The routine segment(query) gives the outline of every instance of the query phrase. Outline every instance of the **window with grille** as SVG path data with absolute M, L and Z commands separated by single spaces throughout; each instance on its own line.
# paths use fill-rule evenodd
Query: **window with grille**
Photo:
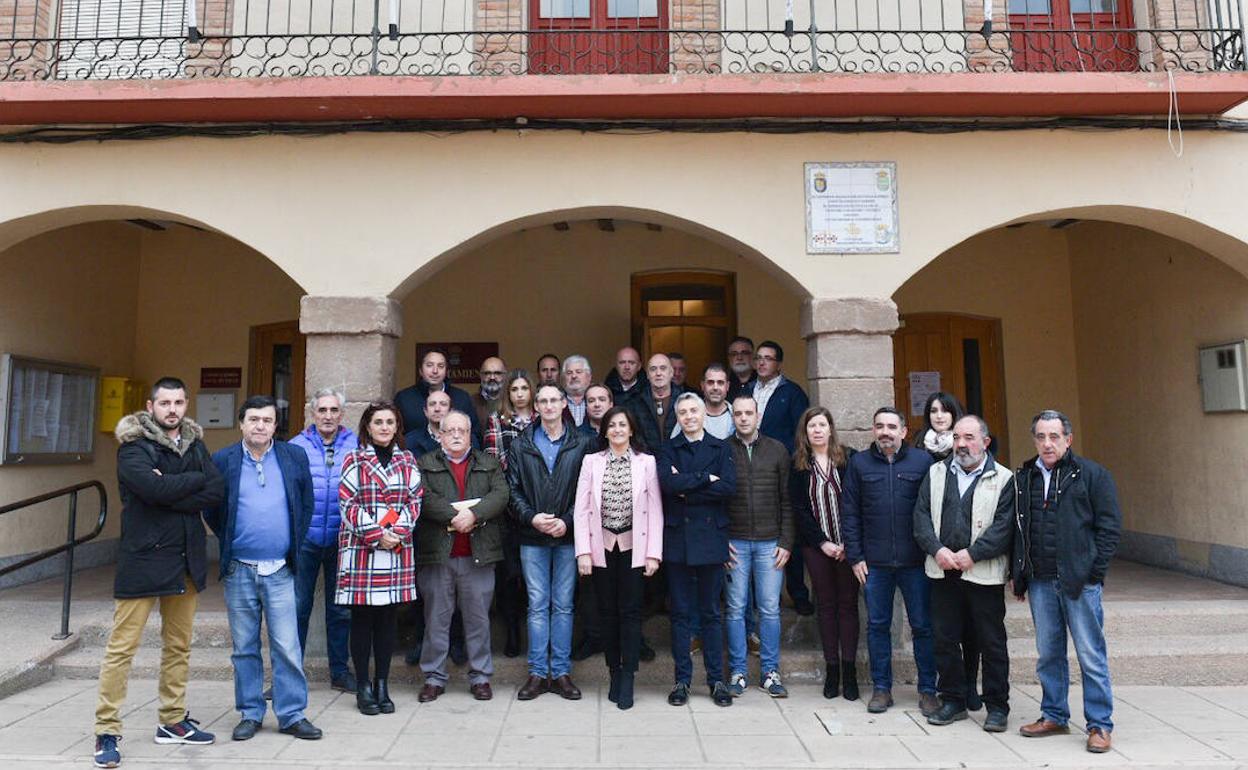
M 177 78 L 185 58 L 185 38 L 190 0 L 61 0 L 58 15 L 58 33 L 61 49 L 58 54 L 57 79 L 73 80 L 86 79 Z

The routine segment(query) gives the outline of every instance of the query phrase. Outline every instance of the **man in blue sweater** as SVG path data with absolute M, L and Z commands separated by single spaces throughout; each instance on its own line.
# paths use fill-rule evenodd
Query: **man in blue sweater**
M 204 516 L 219 540 L 221 573 L 233 646 L 235 705 L 243 717 L 232 733 L 234 741 L 251 739 L 262 724 L 266 706 L 262 691 L 264 674 L 260 637 L 261 618 L 268 628 L 273 679 L 273 706 L 281 732 L 303 739 L 318 740 L 323 733 L 306 718 L 307 684 L 302 668 L 302 649 L 298 638 L 295 581 L 300 544 L 306 534 L 314 505 L 313 487 L 307 457 L 302 449 L 273 439 L 276 426 L 276 403 L 271 396 L 250 396 L 238 411 L 243 440 L 217 452 L 212 459 L 226 481 L 225 502 Z

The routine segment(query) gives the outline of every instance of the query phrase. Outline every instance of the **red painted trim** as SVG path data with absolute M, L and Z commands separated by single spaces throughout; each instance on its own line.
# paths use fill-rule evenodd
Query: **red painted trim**
M 1085 73 L 945 74 L 941 75 L 617 75 L 481 77 L 350 77 L 338 78 L 0 83 L 0 125 L 35 125 L 99 123 L 223 123 L 261 121 L 305 122 L 380 119 L 505 119 L 517 117 L 564 119 L 842 118 L 864 116 L 925 117 L 1000 117 L 1158 115 L 1167 112 L 1168 86 L 1165 74 Z M 1248 73 L 1175 74 L 1179 106 L 1184 115 L 1219 114 L 1248 99 Z

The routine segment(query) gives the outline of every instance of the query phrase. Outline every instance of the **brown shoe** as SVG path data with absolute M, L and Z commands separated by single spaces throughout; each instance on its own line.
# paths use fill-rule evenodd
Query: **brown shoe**
M 1086 745 L 1087 751 L 1093 753 L 1105 753 L 1111 750 L 1111 738 L 1110 734 L 1101 728 L 1094 727 L 1089 730 Z
M 550 682 L 548 678 L 534 675 L 530 675 L 525 683 L 518 692 L 517 699 L 525 701 L 534 699 L 540 695 L 550 691 Z
M 940 710 L 941 705 L 936 695 L 932 693 L 920 693 L 918 701 L 921 714 L 925 717 L 930 717 Z
M 1023 737 L 1045 737 L 1053 735 L 1063 735 L 1071 733 L 1068 725 L 1063 725 L 1047 720 L 1042 717 L 1034 722 L 1020 727 L 1019 732 Z
M 888 708 L 892 706 L 894 702 L 890 690 L 880 689 L 875 689 L 867 707 L 868 713 L 882 713 L 886 712 Z
M 422 688 L 418 695 L 418 701 L 421 703 L 426 703 L 434 701 L 445 691 L 444 687 L 431 684 L 425 684 Z
M 493 695 L 491 686 L 488 681 L 470 685 L 470 691 L 474 699 L 480 701 L 487 701 L 492 699 Z
M 550 685 L 550 690 L 558 694 L 565 699 L 572 700 L 578 700 L 582 698 L 582 693 L 573 682 L 570 676 L 565 674 L 552 681 Z

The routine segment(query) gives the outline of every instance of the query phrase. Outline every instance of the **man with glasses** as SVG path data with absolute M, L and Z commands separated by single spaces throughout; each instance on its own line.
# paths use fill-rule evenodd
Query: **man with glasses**
M 784 349 L 777 343 L 767 339 L 757 347 L 754 359 L 757 377 L 752 387 L 744 389 L 744 395 L 752 395 L 756 403 L 759 417 L 758 432 L 781 442 L 791 456 L 795 447 L 795 431 L 802 414 L 809 407 L 809 399 L 803 389 L 783 375 Z M 813 615 L 815 609 L 805 582 L 804 565 L 800 549 L 795 549 L 785 568 L 786 589 L 798 613 L 806 616 Z
M 478 392 L 472 396 L 472 401 L 475 408 L 476 425 L 484 427 L 488 422 L 489 416 L 498 410 L 504 383 L 508 370 L 504 360 L 494 355 L 483 360 L 479 373 L 480 385 Z M 479 442 L 473 446 L 480 446 Z
M 262 619 L 268 633 L 273 682 L 273 708 L 281 732 L 312 741 L 323 735 L 305 716 L 308 694 L 298 633 L 295 582 L 299 551 L 314 509 L 314 493 L 307 455 L 301 448 L 274 439 L 277 419 L 276 402 L 271 396 L 252 396 L 244 402 L 238 414 L 243 440 L 215 453 L 211 459 L 226 481 L 225 503 L 205 513 L 205 520 L 218 538 L 220 551 L 220 576 L 225 586 L 225 599 L 233 645 L 235 705 L 242 718 L 231 734 L 235 741 L 249 740 L 260 729 L 266 709 L 263 687 L 264 671 L 260 633 Z
M 303 432 L 291 439 L 291 445 L 302 449 L 307 456 L 313 483 L 314 506 L 307 533 L 298 552 L 295 586 L 300 647 L 306 657 L 308 630 L 318 576 L 324 575 L 324 606 L 327 651 L 332 688 L 346 692 L 356 692 L 356 683 L 348 665 L 350 614 L 348 609 L 335 603 L 332 598 L 337 584 L 338 540 L 341 521 L 338 496 L 342 459 L 357 446 L 356 435 L 342 424 L 345 394 L 329 387 L 316 391 L 308 405 L 312 421 Z
M 572 527 L 577 484 L 583 457 L 592 449 L 588 438 L 564 417 L 566 395 L 555 385 L 539 386 L 535 401 L 539 418 L 515 439 L 508 454 L 507 476 L 510 488 L 511 511 L 520 526 L 521 561 L 528 594 L 529 677 L 518 693 L 517 700 L 531 700 L 551 690 L 572 701 L 582 698 L 570 675 L 573 626 L 573 603 L 577 571 Z

